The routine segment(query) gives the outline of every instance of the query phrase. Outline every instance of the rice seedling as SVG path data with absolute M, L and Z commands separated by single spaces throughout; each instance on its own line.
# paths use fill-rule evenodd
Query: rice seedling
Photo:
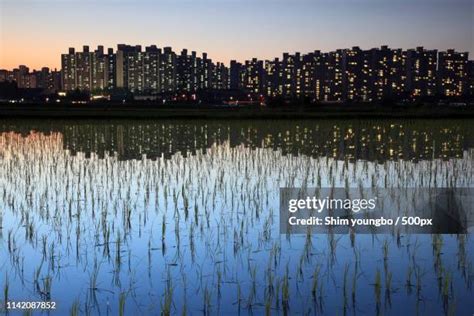
M 412 281 L 413 268 L 412 270 L 411 266 L 408 266 L 408 268 L 406 280 L 405 286 L 406 286 L 408 294 L 412 293 L 411 292 L 411 288 L 413 285 L 411 279 Z
M 447 300 L 449 297 L 451 282 L 451 275 L 449 272 L 445 272 L 445 274 L 443 280 L 442 294 L 444 299 Z
M 205 315 L 209 315 L 211 312 L 211 294 L 209 290 L 208 289 L 207 284 L 204 289 L 203 302 L 203 311 Z
M 70 316 L 79 316 L 80 314 L 80 304 L 78 300 L 75 300 L 71 306 L 70 311 Z
M 349 265 L 350 264 L 346 263 L 343 274 L 343 289 L 342 287 L 343 293 L 343 301 L 344 311 L 346 310 L 347 302 L 347 286 L 349 269 Z
M 386 301 L 387 301 L 389 306 L 391 305 L 391 301 L 392 285 L 392 280 L 393 276 L 392 272 L 386 272 L 385 275 L 385 295 Z
M 222 273 L 219 267 L 217 270 L 217 289 L 218 295 L 220 298 L 221 294 L 222 277 Z
M 115 263 L 117 271 L 119 271 L 122 262 L 121 245 L 122 241 L 120 233 L 120 231 L 117 235 L 115 245 L 116 243 L 116 245 Z
M 375 276 L 374 289 L 377 303 L 378 302 L 380 301 L 381 287 L 382 289 L 381 280 L 381 275 L 380 270 L 377 269 Z
M 173 287 L 170 276 L 168 273 L 168 277 L 167 284 L 165 290 L 165 291 L 161 306 L 161 314 L 167 316 L 171 315 L 172 311 L 171 312 L 173 297 Z
M 270 296 L 266 298 L 265 303 L 265 315 L 267 316 L 271 315 L 271 300 Z
M 242 295 L 240 283 L 237 280 L 237 300 L 238 310 L 240 310 L 242 298 Z
M 43 280 L 43 288 L 41 292 L 42 297 L 46 300 L 51 300 L 52 279 L 48 274 Z
M 383 253 L 383 257 L 384 261 L 387 261 L 388 260 L 389 248 L 388 240 L 385 239 L 383 243 L 382 249 Z
M 8 297 L 15 297 L 33 283 L 38 295 L 54 285 L 54 293 L 71 289 L 66 280 L 76 280 L 91 290 L 71 294 L 58 313 L 109 314 L 191 314 L 201 309 L 207 314 L 231 313 L 291 313 L 300 314 L 309 313 L 325 313 L 323 306 L 342 306 L 347 314 L 352 296 L 352 311 L 359 311 L 367 302 L 367 297 L 358 293 L 367 287 L 366 279 L 373 279 L 378 308 L 383 285 L 387 301 L 395 292 L 398 298 L 417 302 L 429 301 L 435 311 L 443 308 L 443 301 L 422 288 L 439 284 L 439 298 L 448 297 L 447 311 L 465 304 L 464 296 L 454 299 L 455 290 L 472 292 L 472 239 L 458 236 L 409 236 L 397 231 L 393 237 L 368 238 L 353 231 L 348 235 L 314 235 L 308 230 L 302 235 L 279 235 L 279 187 L 336 188 L 354 189 L 366 198 L 366 188 L 457 187 L 472 187 L 472 154 L 460 145 L 466 132 L 451 130 L 438 135 L 455 153 L 446 161 L 430 145 L 439 126 L 420 127 L 413 123 L 402 124 L 367 121 L 350 124 L 335 121 L 268 124 L 256 122 L 149 122 L 145 124 L 123 120 L 118 123 L 63 123 L 64 131 L 49 133 L 0 133 L 0 237 L 6 246 L 0 249 L 0 266 L 19 282 L 8 289 Z M 237 300 L 232 306 L 222 306 L 232 288 L 234 283 Z M 383 261 L 383 267 L 370 273 L 371 259 Z M 119 304 L 104 304 L 114 293 L 118 293 Z M 185 281 L 167 285 L 178 273 Z M 161 275 L 163 265 L 171 271 L 165 281 Z M 405 155 L 416 151 L 416 161 L 405 159 Z M 406 285 L 407 291 L 396 292 L 396 284 Z M 412 288 L 418 294 L 414 300 L 407 299 Z M 407 305 L 400 310 L 413 312 L 416 307 Z M 388 302 L 383 313 L 393 312 Z M 313 306 L 306 307 L 308 300 L 313 300 Z M 408 201 L 416 203 L 416 195 Z M 409 146 L 416 142 L 414 151 Z M 404 205 L 398 200 L 393 205 Z M 130 156 L 139 153 L 134 160 Z
M 94 264 L 94 268 L 90 276 L 90 283 L 89 288 L 91 291 L 95 291 L 98 290 L 97 282 L 98 280 L 100 270 L 100 266 L 99 266 L 96 261 Z
M 119 296 L 118 308 L 118 312 L 119 316 L 124 316 L 125 314 L 125 306 L 126 302 L 127 294 L 126 292 L 121 292 Z
M 362 275 L 358 273 L 359 265 L 356 260 L 355 268 L 354 266 L 354 272 L 352 282 L 351 299 L 352 297 L 352 306 L 355 310 L 356 304 L 357 284 L 357 279 Z
M 5 276 L 3 292 L 4 295 L 3 296 L 5 306 L 9 300 L 9 280 L 7 275 L 5 273 Z
M 290 291 L 289 284 L 289 278 L 288 265 L 284 276 L 282 282 L 281 290 L 282 294 L 282 299 L 281 299 L 284 310 L 287 311 L 289 308 Z
M 419 267 L 417 267 L 415 268 L 416 288 L 417 298 L 419 299 L 421 298 L 422 286 L 422 274 Z

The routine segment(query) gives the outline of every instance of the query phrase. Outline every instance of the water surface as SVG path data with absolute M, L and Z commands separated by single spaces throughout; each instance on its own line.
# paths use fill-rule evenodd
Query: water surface
M 471 120 L 301 120 L 254 121 L 58 120 L 2 120 L 0 126 L 0 283 L 9 300 L 20 301 L 50 300 L 57 302 L 57 316 L 76 312 L 87 314 L 159 314 L 163 312 L 195 314 L 340 314 L 471 314 L 474 309 L 472 282 L 474 277 L 473 235 L 286 235 L 279 232 L 279 187 L 372 187 L 389 188 L 412 187 L 473 187 L 474 128 Z

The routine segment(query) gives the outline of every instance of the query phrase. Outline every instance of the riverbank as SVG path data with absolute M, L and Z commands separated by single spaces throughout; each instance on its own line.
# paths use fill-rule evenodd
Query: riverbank
M 435 119 L 454 118 L 474 118 L 474 107 L 437 107 L 433 106 L 415 107 L 395 107 L 343 105 L 332 105 L 308 107 L 282 107 L 278 108 L 258 107 L 229 107 L 195 106 L 184 105 L 162 106 L 139 104 L 126 105 L 122 104 L 0 104 L 0 117 L 29 117 L 60 118 L 146 118 L 174 119 L 179 118 L 194 119 L 307 119 L 342 118 L 431 118 Z

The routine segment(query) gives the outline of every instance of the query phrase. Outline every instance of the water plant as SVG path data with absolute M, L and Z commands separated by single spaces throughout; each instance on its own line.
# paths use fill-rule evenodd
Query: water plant
M 33 285 L 38 296 L 62 299 L 66 295 L 54 295 L 66 289 L 72 293 L 57 311 L 62 314 L 192 314 L 200 310 L 207 314 L 242 313 L 288 314 L 325 313 L 324 306 L 342 305 L 344 313 L 358 312 L 368 302 L 360 293 L 373 285 L 378 312 L 383 289 L 386 299 L 383 313 L 391 313 L 390 299 L 395 297 L 417 302 L 402 307 L 403 311 L 415 313 L 418 302 L 431 301 L 430 311 L 461 311 L 465 297 L 454 297 L 457 288 L 472 293 L 473 267 L 472 239 L 467 236 L 407 235 L 400 231 L 382 236 L 360 235 L 352 230 L 349 235 L 304 233 L 281 236 L 279 230 L 279 188 L 283 186 L 354 189 L 365 197 L 367 188 L 454 187 L 472 187 L 472 153 L 461 146 L 469 125 L 442 132 L 439 126 L 428 123 L 422 127 L 410 122 L 405 125 L 373 121 L 347 122 L 299 122 L 272 124 L 268 122 L 133 122 L 124 120 L 119 122 L 65 122 L 59 132 L 41 132 L 35 127 L 18 133 L 0 132 L 0 238 L 6 247 L 0 248 L 1 283 L 9 299 Z M 448 161 L 431 146 L 433 138 L 451 148 Z M 69 280 L 78 280 L 88 290 L 75 292 Z M 441 300 L 423 288 L 438 284 Z M 416 160 L 405 159 L 416 142 Z M 407 291 L 396 292 L 399 285 L 406 285 Z M 413 289 L 417 297 L 409 298 Z M 8 286 L 13 278 L 16 286 Z

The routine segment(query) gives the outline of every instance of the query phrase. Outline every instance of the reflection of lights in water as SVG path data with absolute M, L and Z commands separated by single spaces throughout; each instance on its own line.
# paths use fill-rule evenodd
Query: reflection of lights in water
M 126 307 L 129 315 L 142 309 L 157 314 L 169 281 L 172 285 L 175 313 L 180 313 L 186 304 L 189 313 L 201 311 L 205 296 L 210 298 L 213 311 L 230 314 L 237 312 L 237 287 L 241 289 L 242 306 L 253 304 L 255 313 L 261 313 L 266 300 L 271 300 L 272 309 L 277 310 L 275 298 L 267 298 L 269 288 L 286 284 L 292 313 L 305 312 L 302 308 L 312 301 L 313 280 L 317 277 L 316 299 L 323 299 L 326 311 L 341 309 L 341 287 L 344 283 L 344 265 L 348 266 L 348 280 L 352 283 L 356 261 L 364 278 L 355 280 L 357 310 L 373 310 L 373 284 L 379 269 L 383 278 L 390 273 L 398 289 L 392 306 L 386 305 L 386 313 L 415 311 L 416 289 L 411 297 L 399 284 L 407 284 L 407 271 L 399 267 L 413 268 L 411 282 L 416 286 L 416 271 L 424 271 L 420 277 L 423 298 L 433 302 L 423 307 L 424 312 L 437 314 L 441 308 L 436 280 L 445 280 L 445 273 L 450 273 L 457 309 L 470 301 L 472 290 L 467 289 L 463 274 L 472 275 L 472 239 L 446 235 L 432 243 L 431 236 L 309 236 L 280 236 L 278 229 L 279 188 L 287 186 L 411 187 L 430 186 L 473 186 L 472 169 L 473 152 L 448 141 L 450 160 L 446 161 L 438 158 L 416 161 L 398 159 L 400 152 L 412 148 L 412 143 L 393 138 L 395 160 L 387 159 L 387 139 L 392 131 L 386 126 L 366 127 L 363 134 L 370 159 L 357 159 L 361 132 L 352 126 L 353 135 L 344 143 L 345 127 L 314 127 L 314 122 L 298 124 L 300 128 L 269 126 L 224 126 L 208 122 L 203 125 L 149 122 L 108 127 L 102 124 L 66 125 L 63 132 L 0 133 L 0 204 L 3 247 L 0 248 L 0 278 L 21 279 L 26 282 L 10 282 L 10 294 L 14 298 L 36 297 L 37 293 L 29 294 L 37 272 L 39 289 L 45 285 L 41 281 L 51 276 L 51 298 L 59 302 L 64 315 L 78 298 L 82 305 L 105 312 L 103 303 L 109 301 L 112 314 L 116 314 L 121 293 L 128 293 Z M 420 133 L 413 138 L 419 141 L 429 134 Z M 91 282 L 101 289 L 91 293 Z M 427 156 L 414 150 L 412 156 Z M 405 131 L 410 141 L 415 134 Z M 380 130 L 381 139 L 373 139 Z

